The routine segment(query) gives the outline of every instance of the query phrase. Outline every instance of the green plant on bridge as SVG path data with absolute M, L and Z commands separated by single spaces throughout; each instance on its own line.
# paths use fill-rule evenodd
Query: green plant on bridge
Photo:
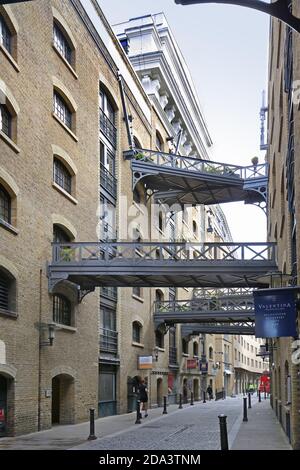
M 66 247 L 62 247 L 60 253 L 60 257 L 62 261 L 70 261 L 74 259 L 75 257 L 75 250 L 74 248 Z

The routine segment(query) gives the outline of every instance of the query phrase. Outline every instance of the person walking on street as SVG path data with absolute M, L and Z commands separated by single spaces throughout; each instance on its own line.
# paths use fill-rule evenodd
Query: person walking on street
M 210 401 L 213 397 L 213 391 L 211 386 L 209 385 L 207 388 L 207 393 Z
M 141 404 L 140 413 L 142 417 L 142 411 L 146 412 L 145 413 L 144 417 L 146 418 L 148 415 L 148 391 L 147 386 L 144 379 L 142 379 L 139 386 L 139 395 Z

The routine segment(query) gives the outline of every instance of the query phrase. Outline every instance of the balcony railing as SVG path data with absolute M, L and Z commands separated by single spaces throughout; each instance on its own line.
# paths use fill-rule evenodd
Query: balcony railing
M 264 163 L 255 165 L 245 166 L 240 166 L 196 158 L 188 157 L 175 154 L 171 154 L 147 149 L 135 149 L 132 151 L 127 151 L 123 154 L 125 158 L 140 161 L 151 165 L 163 167 L 169 167 L 174 169 L 211 174 L 213 176 L 219 176 L 246 179 L 253 179 L 261 177 L 266 177 L 268 174 L 268 164 Z
M 102 352 L 106 352 L 110 353 L 117 354 L 118 350 L 118 332 L 108 329 L 104 328 L 100 328 L 100 351 Z
M 100 164 L 100 186 L 104 189 L 115 198 L 117 197 L 117 180 L 113 174 L 109 172 L 105 166 L 101 163 Z
M 215 261 L 229 263 L 227 265 L 252 262 L 276 262 L 276 243 L 271 242 L 267 243 L 167 243 L 145 242 L 108 242 L 104 243 L 92 242 L 85 242 L 83 243 L 53 243 L 53 264 L 70 262 L 73 263 L 92 261 L 97 261 L 103 264 L 107 263 L 112 264 L 116 260 L 118 264 L 123 261 L 133 263 L 137 266 L 140 264 L 165 262 L 182 263 L 187 262 L 191 265 L 200 261 L 210 262 Z
M 102 109 L 100 109 L 100 129 L 112 145 L 116 148 L 117 144 L 117 130 L 115 126 L 105 113 L 104 113 Z

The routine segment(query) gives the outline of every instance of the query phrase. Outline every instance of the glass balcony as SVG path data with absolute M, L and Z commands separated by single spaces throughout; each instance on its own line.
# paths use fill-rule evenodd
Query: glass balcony
M 117 144 L 117 130 L 113 123 L 112 122 L 104 112 L 100 108 L 100 129 L 101 131 L 114 147 L 116 148 Z
M 104 328 L 100 328 L 100 351 L 102 352 L 106 352 L 114 354 L 117 354 L 118 350 L 118 332 L 108 329 Z

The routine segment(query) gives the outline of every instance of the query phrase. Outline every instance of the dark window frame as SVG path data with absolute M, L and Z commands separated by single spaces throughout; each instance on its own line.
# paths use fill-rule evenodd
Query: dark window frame
M 54 89 L 53 98 L 53 112 L 56 117 L 67 127 L 72 131 L 73 117 L 72 118 L 73 113 L 63 97 L 55 90 Z
M 12 216 L 12 204 L 11 197 L 7 190 L 0 184 L 0 219 L 9 224 L 11 224 Z
M 0 312 L 9 314 L 16 312 L 16 279 L 5 269 L 0 266 Z
M 69 194 L 72 195 L 72 178 L 73 176 L 66 166 L 59 158 L 55 157 L 54 156 L 53 165 L 53 181 L 65 191 Z
M 10 55 L 12 52 L 12 34 L 3 16 L 3 15 L 0 14 L 0 25 L 1 27 L 0 32 L 1 30 L 0 39 L 0 43 L 6 50 Z
M 136 321 L 135 320 L 132 324 L 132 341 L 137 343 L 141 343 L 141 341 L 142 327 L 140 323 Z
M 68 326 L 72 326 L 72 306 L 70 300 L 66 297 L 60 294 L 54 294 L 53 297 L 53 320 L 55 323 Z
M 69 65 L 73 66 L 73 47 L 71 46 L 71 42 L 69 38 L 58 23 L 59 22 L 55 21 L 53 23 L 53 43 L 55 47 L 61 56 L 67 61 Z
M 1 122 L 1 126 L 0 130 L 6 135 L 10 138 L 11 138 L 12 134 L 12 116 L 6 105 L 2 104 L 0 104 Z

